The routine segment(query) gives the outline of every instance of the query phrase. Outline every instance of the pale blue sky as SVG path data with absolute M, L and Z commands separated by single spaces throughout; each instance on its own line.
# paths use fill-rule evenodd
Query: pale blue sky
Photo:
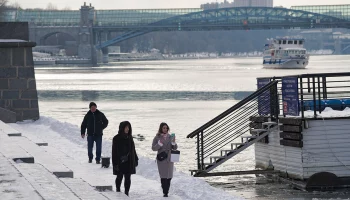
M 19 3 L 22 7 L 27 8 L 33 8 L 37 7 L 46 8 L 49 2 L 55 5 L 60 9 L 66 7 L 68 7 L 74 10 L 79 9 L 81 5 L 85 2 L 90 3 L 97 9 L 140 9 L 163 8 L 198 8 L 200 4 L 209 2 L 213 2 L 216 0 L 9 0 L 10 4 L 15 2 Z M 350 0 L 274 0 L 274 6 L 280 6 L 289 7 L 293 5 L 325 5 L 346 4 L 350 4 Z M 223 0 L 219 0 L 216 2 L 223 2 Z M 229 0 L 230 3 L 233 0 Z

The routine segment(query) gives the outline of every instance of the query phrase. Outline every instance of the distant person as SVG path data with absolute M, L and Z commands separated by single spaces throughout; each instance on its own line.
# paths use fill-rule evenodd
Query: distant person
M 108 121 L 104 114 L 100 111 L 97 108 L 97 107 L 96 103 L 92 102 L 88 105 L 90 109 L 85 116 L 81 125 L 81 136 L 84 140 L 86 128 L 87 129 L 88 155 L 89 159 L 89 163 L 91 163 L 93 159 L 93 155 L 92 150 L 93 152 L 94 141 L 96 144 L 96 164 L 100 164 L 101 155 L 102 141 L 103 130 L 108 126 Z
M 175 142 L 175 136 L 171 136 L 169 133 L 170 127 L 164 122 L 160 124 L 158 132 L 154 138 L 153 141 L 152 145 L 152 149 L 153 151 L 157 151 L 157 164 L 159 173 L 161 180 L 161 184 L 163 191 L 163 195 L 164 197 L 168 197 L 171 181 L 173 174 L 174 163 L 170 161 L 171 151 L 171 150 L 175 150 L 177 149 L 177 145 Z
M 114 136 L 112 146 L 112 152 L 113 174 L 117 176 L 115 181 L 116 187 L 116 191 L 120 193 L 120 189 L 123 177 L 124 175 L 124 183 L 125 193 L 128 197 L 131 184 L 131 175 L 136 173 L 136 168 L 138 165 L 138 157 L 135 148 L 135 146 L 132 135 L 132 129 L 131 124 L 127 121 L 122 121 L 119 126 L 118 134 Z

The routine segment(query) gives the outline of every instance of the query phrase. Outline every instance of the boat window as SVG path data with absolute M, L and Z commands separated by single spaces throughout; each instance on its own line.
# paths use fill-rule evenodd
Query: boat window
M 294 44 L 297 44 L 299 42 L 296 40 L 295 39 Z
M 299 44 L 302 45 L 303 43 L 302 39 L 301 41 L 300 39 Z
M 285 40 L 283 40 L 283 44 L 286 44 L 287 41 Z
M 293 44 L 293 41 L 288 41 L 288 44 Z
M 279 44 L 282 44 L 282 42 L 283 41 L 279 40 Z

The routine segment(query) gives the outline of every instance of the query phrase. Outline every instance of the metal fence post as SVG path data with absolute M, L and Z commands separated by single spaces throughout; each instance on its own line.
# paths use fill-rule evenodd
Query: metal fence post
M 197 169 L 200 170 L 201 169 L 200 160 L 200 138 L 199 140 L 200 135 L 197 135 Z
M 279 107 L 278 96 L 278 92 L 277 83 L 271 87 L 270 92 L 270 110 L 271 120 L 276 122 L 278 121 Z
M 303 81 L 302 77 L 298 78 L 301 80 L 299 81 L 300 87 L 300 96 L 301 106 L 301 110 L 302 118 L 304 118 L 304 106 L 303 91 Z
M 327 81 L 326 77 L 323 77 L 323 98 L 325 99 L 329 98 L 327 96 Z
M 318 83 L 318 95 L 319 109 L 319 113 L 321 113 L 321 98 L 320 83 L 320 77 L 319 76 L 317 77 Z
M 205 166 L 204 165 L 204 150 L 203 135 L 203 131 L 201 131 L 201 152 L 202 152 L 201 154 L 201 158 L 202 170 Z
M 316 111 L 316 93 L 315 86 L 316 88 L 315 83 L 315 78 L 313 75 L 312 79 L 313 83 L 312 82 L 313 86 L 313 99 L 314 107 L 313 105 L 314 109 L 314 118 L 318 117 L 317 116 Z

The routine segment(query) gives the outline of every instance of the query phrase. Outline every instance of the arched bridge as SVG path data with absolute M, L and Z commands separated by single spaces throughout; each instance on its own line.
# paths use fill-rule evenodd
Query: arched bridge
M 212 10 L 208 10 L 181 15 L 172 17 L 155 22 L 147 25 L 125 27 L 127 26 L 96 26 L 93 28 L 96 33 L 101 29 L 107 29 L 111 31 L 129 30 L 127 32 L 117 37 L 99 44 L 95 48 L 101 49 L 122 41 L 151 32 L 158 31 L 199 31 L 222 30 L 240 30 L 285 29 L 299 29 L 322 28 L 350 28 L 350 20 L 322 14 L 313 13 L 305 11 L 282 8 L 250 7 L 241 7 L 237 8 L 225 8 Z

